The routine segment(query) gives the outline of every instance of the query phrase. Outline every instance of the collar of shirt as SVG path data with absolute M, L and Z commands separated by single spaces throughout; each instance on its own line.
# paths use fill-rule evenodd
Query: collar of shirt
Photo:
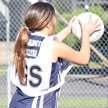
M 38 35 L 44 37 L 48 37 L 48 36 L 40 32 L 36 32 L 38 31 L 34 32 L 31 32 L 31 35 Z

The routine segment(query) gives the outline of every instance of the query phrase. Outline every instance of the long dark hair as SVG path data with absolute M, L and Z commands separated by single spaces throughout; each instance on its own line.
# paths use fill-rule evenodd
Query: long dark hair
M 25 14 L 24 19 L 24 20 L 26 27 L 22 27 L 19 32 L 15 45 L 14 54 L 14 60 L 18 74 L 20 82 L 22 85 L 26 85 L 26 77 L 24 69 L 25 69 L 25 62 L 26 50 L 28 39 L 29 41 L 29 37 L 28 35 L 30 30 L 32 32 L 39 31 L 46 27 L 47 25 L 52 19 L 55 14 L 55 11 L 52 5 L 48 3 L 40 2 L 36 2 L 38 3 L 35 3 L 29 7 Z

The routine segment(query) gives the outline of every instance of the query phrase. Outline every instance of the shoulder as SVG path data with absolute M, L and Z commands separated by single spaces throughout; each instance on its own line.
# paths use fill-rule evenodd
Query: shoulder
M 57 42 L 59 42 L 57 38 L 55 36 L 52 36 L 45 38 L 42 44 L 42 47 L 51 48 L 53 48 Z
M 48 61 L 48 59 L 53 62 L 57 61 L 57 57 L 55 55 L 56 49 L 55 51 L 56 47 L 60 47 L 56 45 L 58 44 L 56 43 L 59 43 L 59 41 L 55 40 L 56 39 L 52 36 L 50 37 L 45 38 L 41 46 L 40 53 L 41 58 L 47 59 Z

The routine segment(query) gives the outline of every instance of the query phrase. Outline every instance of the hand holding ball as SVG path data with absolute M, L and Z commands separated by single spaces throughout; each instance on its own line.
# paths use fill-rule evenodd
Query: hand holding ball
M 97 30 L 91 34 L 90 38 L 90 42 L 94 42 L 100 39 L 102 36 L 104 32 L 104 24 L 100 17 L 95 14 L 94 14 L 90 12 L 87 12 L 80 14 L 74 21 L 72 24 L 72 30 L 75 35 L 80 39 L 81 37 L 82 32 L 81 34 L 82 31 L 80 23 L 81 21 L 81 24 L 87 24 L 89 22 L 98 20 L 100 24 L 100 28 L 101 29 Z

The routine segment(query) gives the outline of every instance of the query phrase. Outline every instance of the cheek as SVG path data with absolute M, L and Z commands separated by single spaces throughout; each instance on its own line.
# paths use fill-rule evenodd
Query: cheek
M 56 27 L 57 21 L 55 17 L 54 24 L 55 29 Z
M 56 26 L 56 18 L 53 18 L 50 24 L 50 34 L 53 34 L 55 32 Z
M 53 24 L 53 29 L 55 32 L 56 26 L 56 21 L 54 21 Z
M 53 35 L 55 32 L 55 28 L 56 28 L 54 24 L 53 23 L 50 27 L 49 32 L 50 35 Z
M 53 24 L 53 29 L 55 32 L 56 26 L 56 24 Z
M 52 29 L 52 33 L 54 33 L 56 28 L 56 24 L 53 24 Z
M 53 17 L 53 22 L 52 20 L 53 28 L 54 30 L 56 27 L 56 17 Z

